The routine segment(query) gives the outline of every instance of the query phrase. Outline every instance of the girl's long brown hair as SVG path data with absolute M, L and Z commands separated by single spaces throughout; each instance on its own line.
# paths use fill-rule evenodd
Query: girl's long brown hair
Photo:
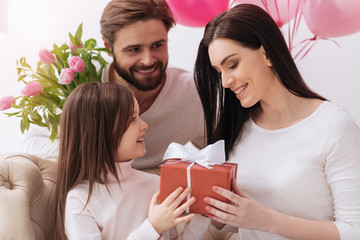
M 117 149 L 123 134 L 129 126 L 134 107 L 134 99 L 131 91 L 126 87 L 112 83 L 85 83 L 77 87 L 68 97 L 64 105 L 61 117 L 60 132 L 60 142 L 57 177 L 56 190 L 57 205 L 56 206 L 56 239 L 67 239 L 64 228 L 66 199 L 68 192 L 82 180 L 87 180 L 89 183 L 89 201 L 93 188 L 93 184 L 96 182 L 104 184 L 108 184 L 107 174 L 111 174 L 117 177 L 115 162 L 118 157 Z

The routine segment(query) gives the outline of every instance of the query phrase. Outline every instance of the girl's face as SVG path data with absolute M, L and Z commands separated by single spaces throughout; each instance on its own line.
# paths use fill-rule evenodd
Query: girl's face
M 270 94 L 274 81 L 278 81 L 271 69 L 271 63 L 266 54 L 262 46 L 258 49 L 252 49 L 245 47 L 236 41 L 224 38 L 219 38 L 212 41 L 209 46 L 208 51 L 212 66 L 221 74 L 222 84 L 223 88 L 230 88 L 240 101 L 242 106 L 246 108 L 253 106 L 259 101 L 265 98 Z
M 136 158 L 144 156 L 146 152 L 145 145 L 144 141 L 145 131 L 149 126 L 139 117 L 139 106 L 136 99 L 134 97 L 134 111 L 131 122 L 129 126 L 123 135 L 120 142 L 118 149 L 119 160 L 117 161 L 124 162 Z

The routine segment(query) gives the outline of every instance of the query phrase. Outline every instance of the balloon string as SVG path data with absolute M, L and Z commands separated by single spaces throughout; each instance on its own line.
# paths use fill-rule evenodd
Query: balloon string
M 261 0 L 262 4 L 263 4 L 265 9 L 267 13 L 271 16 L 271 14 L 268 7 L 268 3 L 267 0 Z
M 288 35 L 289 51 L 291 54 L 292 50 L 292 40 L 290 36 L 290 30 L 291 32 L 290 25 L 289 23 L 288 26 Z M 290 0 L 288 0 L 288 13 L 291 11 L 290 10 Z M 288 19 L 289 17 L 289 13 L 288 15 Z
M 313 43 L 303 55 L 300 59 L 300 61 L 303 59 L 314 46 L 317 42 L 317 40 L 314 40 Z
M 290 23 L 288 24 L 289 42 L 289 49 L 290 53 L 291 53 L 294 47 L 293 46 L 293 42 L 298 31 L 302 15 L 302 13 L 300 10 L 300 1 L 298 1 L 296 10 L 294 19 L 294 23 L 292 31 L 291 30 Z M 288 1 L 288 9 L 289 7 L 290 1 Z
M 277 0 L 274 0 L 275 5 L 278 18 L 278 20 L 277 24 L 280 28 L 284 25 L 283 24 L 280 14 L 278 5 Z M 289 9 L 289 6 L 288 7 Z
M 316 40 L 316 36 L 315 36 L 312 38 L 306 39 L 302 41 L 298 44 L 295 45 L 294 48 L 306 42 L 306 43 L 298 52 L 294 57 L 294 60 L 297 59 L 297 58 L 300 54 L 301 53 L 303 52 L 305 48 L 309 45 L 311 41 Z
M 302 52 L 306 50 L 305 49 L 311 42 L 313 43 L 306 51 L 302 56 L 299 61 L 301 61 L 308 53 L 314 46 L 318 41 L 319 40 L 325 40 L 330 41 L 337 45 L 340 49 L 342 47 L 335 41 L 331 39 L 322 37 L 317 37 L 319 36 L 314 35 L 314 37 L 306 39 L 297 44 L 293 47 L 293 49 L 298 46 L 306 42 L 306 43 L 298 52 L 293 59 L 297 59 Z

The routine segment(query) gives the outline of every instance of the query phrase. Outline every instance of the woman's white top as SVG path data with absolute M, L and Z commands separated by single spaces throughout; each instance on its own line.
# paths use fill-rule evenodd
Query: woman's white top
M 229 162 L 238 162 L 237 182 L 241 189 L 268 208 L 290 215 L 308 219 L 318 220 L 333 221 L 338 229 L 342 240 L 360 239 L 360 129 L 345 110 L 326 100 L 309 116 L 296 124 L 282 129 L 270 130 L 259 127 L 251 119 L 245 123 L 242 138 L 235 146 L 229 157 Z M 258 239 L 277 240 L 285 238 L 265 232 L 243 229 L 239 228 L 238 239 L 249 239 L 254 240 Z

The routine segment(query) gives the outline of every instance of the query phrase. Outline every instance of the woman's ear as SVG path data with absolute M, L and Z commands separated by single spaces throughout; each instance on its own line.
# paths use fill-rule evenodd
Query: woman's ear
M 112 52 L 111 46 L 110 45 L 108 41 L 103 37 L 102 38 L 103 42 L 105 47 L 106 48 L 110 50 Z M 112 54 L 110 53 L 107 54 L 110 56 L 112 56 Z
M 270 67 L 272 67 L 272 65 L 271 61 L 268 56 L 268 55 L 262 45 L 260 48 L 261 53 L 262 53 L 266 64 Z

